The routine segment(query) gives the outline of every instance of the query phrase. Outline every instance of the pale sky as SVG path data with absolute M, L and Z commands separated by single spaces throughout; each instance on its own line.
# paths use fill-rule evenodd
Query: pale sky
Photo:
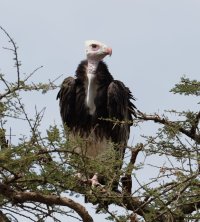
M 179 80 L 184 74 L 193 79 L 200 79 L 200 0 L 103 0 L 99 1 L 91 0 L 60 0 L 56 1 L 50 0 L 20 0 L 16 1 L 10 0 L 0 0 L 0 23 L 14 39 L 19 47 L 19 55 L 22 62 L 21 72 L 28 74 L 41 65 L 45 66 L 34 75 L 33 81 L 45 81 L 52 80 L 63 74 L 57 83 L 60 84 L 65 77 L 73 75 L 79 62 L 85 58 L 84 47 L 85 40 L 92 39 L 101 41 L 113 48 L 113 56 L 105 59 L 114 78 L 121 80 L 130 88 L 137 100 L 135 104 L 142 111 L 149 113 L 161 112 L 166 109 L 189 110 L 187 109 L 200 110 L 196 98 L 172 95 L 169 91 Z M 45 106 L 46 110 L 44 121 L 44 128 L 53 123 L 61 124 L 58 103 L 56 99 L 57 90 L 45 95 L 38 94 L 33 96 L 30 94 L 23 98 L 27 109 L 31 113 L 35 105 L 40 109 Z M 12 55 L 1 48 L 9 45 L 4 33 L 0 32 L 0 72 L 5 73 L 9 79 L 14 80 L 16 76 L 14 71 Z M 151 126 L 145 126 L 138 129 L 132 129 L 131 138 L 134 143 L 140 141 L 140 134 L 151 132 Z M 13 129 L 16 135 L 24 131 L 23 124 L 18 124 Z M 8 122 L 9 127 L 13 124 Z

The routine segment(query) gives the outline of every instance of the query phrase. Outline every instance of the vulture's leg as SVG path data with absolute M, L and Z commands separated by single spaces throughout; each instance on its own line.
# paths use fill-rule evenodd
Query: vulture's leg
M 92 185 L 92 187 L 98 186 L 103 187 L 105 186 L 101 184 L 98 180 L 98 173 L 95 173 L 93 177 L 90 179 L 88 180 L 91 181 Z
M 85 179 L 87 178 L 80 173 L 77 173 L 75 176 L 79 179 L 82 181 L 80 182 L 87 183 L 89 182 L 90 183 L 92 187 L 97 187 L 99 186 L 103 188 L 105 186 L 101 184 L 98 179 L 98 173 L 95 173 L 91 179 Z

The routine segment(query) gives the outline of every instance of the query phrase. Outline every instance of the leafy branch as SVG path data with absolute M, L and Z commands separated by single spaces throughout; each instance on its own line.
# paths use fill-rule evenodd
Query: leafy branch
M 59 77 L 46 83 L 35 83 L 30 81 L 32 76 L 43 67 L 41 65 L 23 78 L 21 76 L 21 63 L 18 56 L 18 48 L 14 41 L 4 29 L 0 28 L 8 38 L 12 48 L 3 47 L 14 53 L 17 81 L 9 82 L 4 74 L 0 74 L 0 80 L 3 84 L 4 88 L 0 95 L 0 149 L 0 221 L 19 221 L 18 217 L 23 217 L 30 221 L 44 221 L 48 218 L 58 221 L 57 214 L 80 221 L 95 222 L 87 208 L 87 203 L 79 204 L 78 199 L 79 195 L 84 195 L 88 202 L 94 205 L 98 213 L 107 213 L 110 219 L 118 222 L 131 221 L 162 222 L 177 221 L 182 222 L 186 220 L 194 221 L 200 218 L 199 212 L 200 206 L 199 175 L 200 165 L 199 154 L 200 132 L 199 128 L 200 112 L 187 111 L 179 112 L 175 110 L 170 112 L 178 115 L 179 119 L 171 121 L 166 115 L 150 114 L 137 110 L 137 116 L 134 120 L 134 126 L 142 126 L 143 121 L 161 125 L 154 136 L 141 136 L 141 142 L 132 146 L 128 146 L 122 168 L 117 173 L 114 167 L 117 161 L 113 152 L 113 143 L 104 155 L 93 160 L 88 158 L 81 154 L 76 152 L 77 148 L 85 147 L 88 142 L 78 138 L 72 139 L 66 127 L 62 128 L 55 124 L 46 130 L 46 134 L 39 129 L 44 115 L 44 108 L 39 112 L 35 106 L 35 116 L 31 118 L 22 100 L 21 92 L 34 92 L 39 90 L 43 93 L 57 88 L 56 82 Z M 28 122 L 28 128 L 23 131 L 32 133 L 23 135 L 13 144 L 8 138 L 6 122 L 11 120 L 7 117 L 13 117 L 11 124 L 15 124 L 15 120 Z M 187 95 L 199 95 L 199 81 L 182 78 L 180 83 L 173 88 L 172 92 Z M 106 181 L 106 186 L 91 186 L 90 172 L 100 172 Z M 151 167 L 159 173 L 153 178 L 146 174 L 146 182 L 141 182 L 138 175 L 145 174 L 142 170 Z M 113 178 L 119 178 L 119 192 L 115 192 L 111 188 Z M 126 213 L 112 211 L 111 205 L 123 209 Z M 153 157 L 160 160 L 152 163 L 146 163 L 146 159 Z M 101 119 L 101 121 L 110 121 L 124 125 L 125 121 Z M 145 159 L 141 164 L 139 155 L 145 155 Z M 77 201 L 73 200 L 70 196 L 76 197 Z M 165 161 L 160 163 L 163 156 Z M 83 177 L 76 177 L 80 173 Z

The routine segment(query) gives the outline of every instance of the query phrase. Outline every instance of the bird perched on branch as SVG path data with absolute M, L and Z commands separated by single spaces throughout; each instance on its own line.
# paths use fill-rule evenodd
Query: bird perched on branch
M 110 73 L 106 64 L 102 61 L 105 56 L 112 54 L 112 49 L 99 41 L 94 40 L 90 40 L 85 42 L 86 59 L 79 64 L 76 71 L 75 77 L 67 77 L 63 82 L 57 96 L 60 106 L 60 113 L 62 118 L 63 124 L 67 126 L 71 134 L 82 138 L 85 140 L 89 141 L 88 144 L 81 153 L 91 158 L 95 158 L 106 150 L 109 142 L 113 143 L 118 154 L 117 157 L 123 159 L 124 154 L 130 132 L 130 127 L 132 124 L 134 114 L 135 117 L 135 106 L 132 102 L 134 99 L 129 89 L 121 81 L 115 80 Z M 96 181 L 96 176 L 94 177 Z

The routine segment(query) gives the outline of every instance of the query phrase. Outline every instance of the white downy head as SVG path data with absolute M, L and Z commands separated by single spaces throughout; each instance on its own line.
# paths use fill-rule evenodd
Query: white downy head
M 88 60 L 94 60 L 99 62 L 100 61 L 107 55 L 112 55 L 112 49 L 103 43 L 100 42 L 95 40 L 89 40 L 85 42 L 85 47 L 86 55 Z

